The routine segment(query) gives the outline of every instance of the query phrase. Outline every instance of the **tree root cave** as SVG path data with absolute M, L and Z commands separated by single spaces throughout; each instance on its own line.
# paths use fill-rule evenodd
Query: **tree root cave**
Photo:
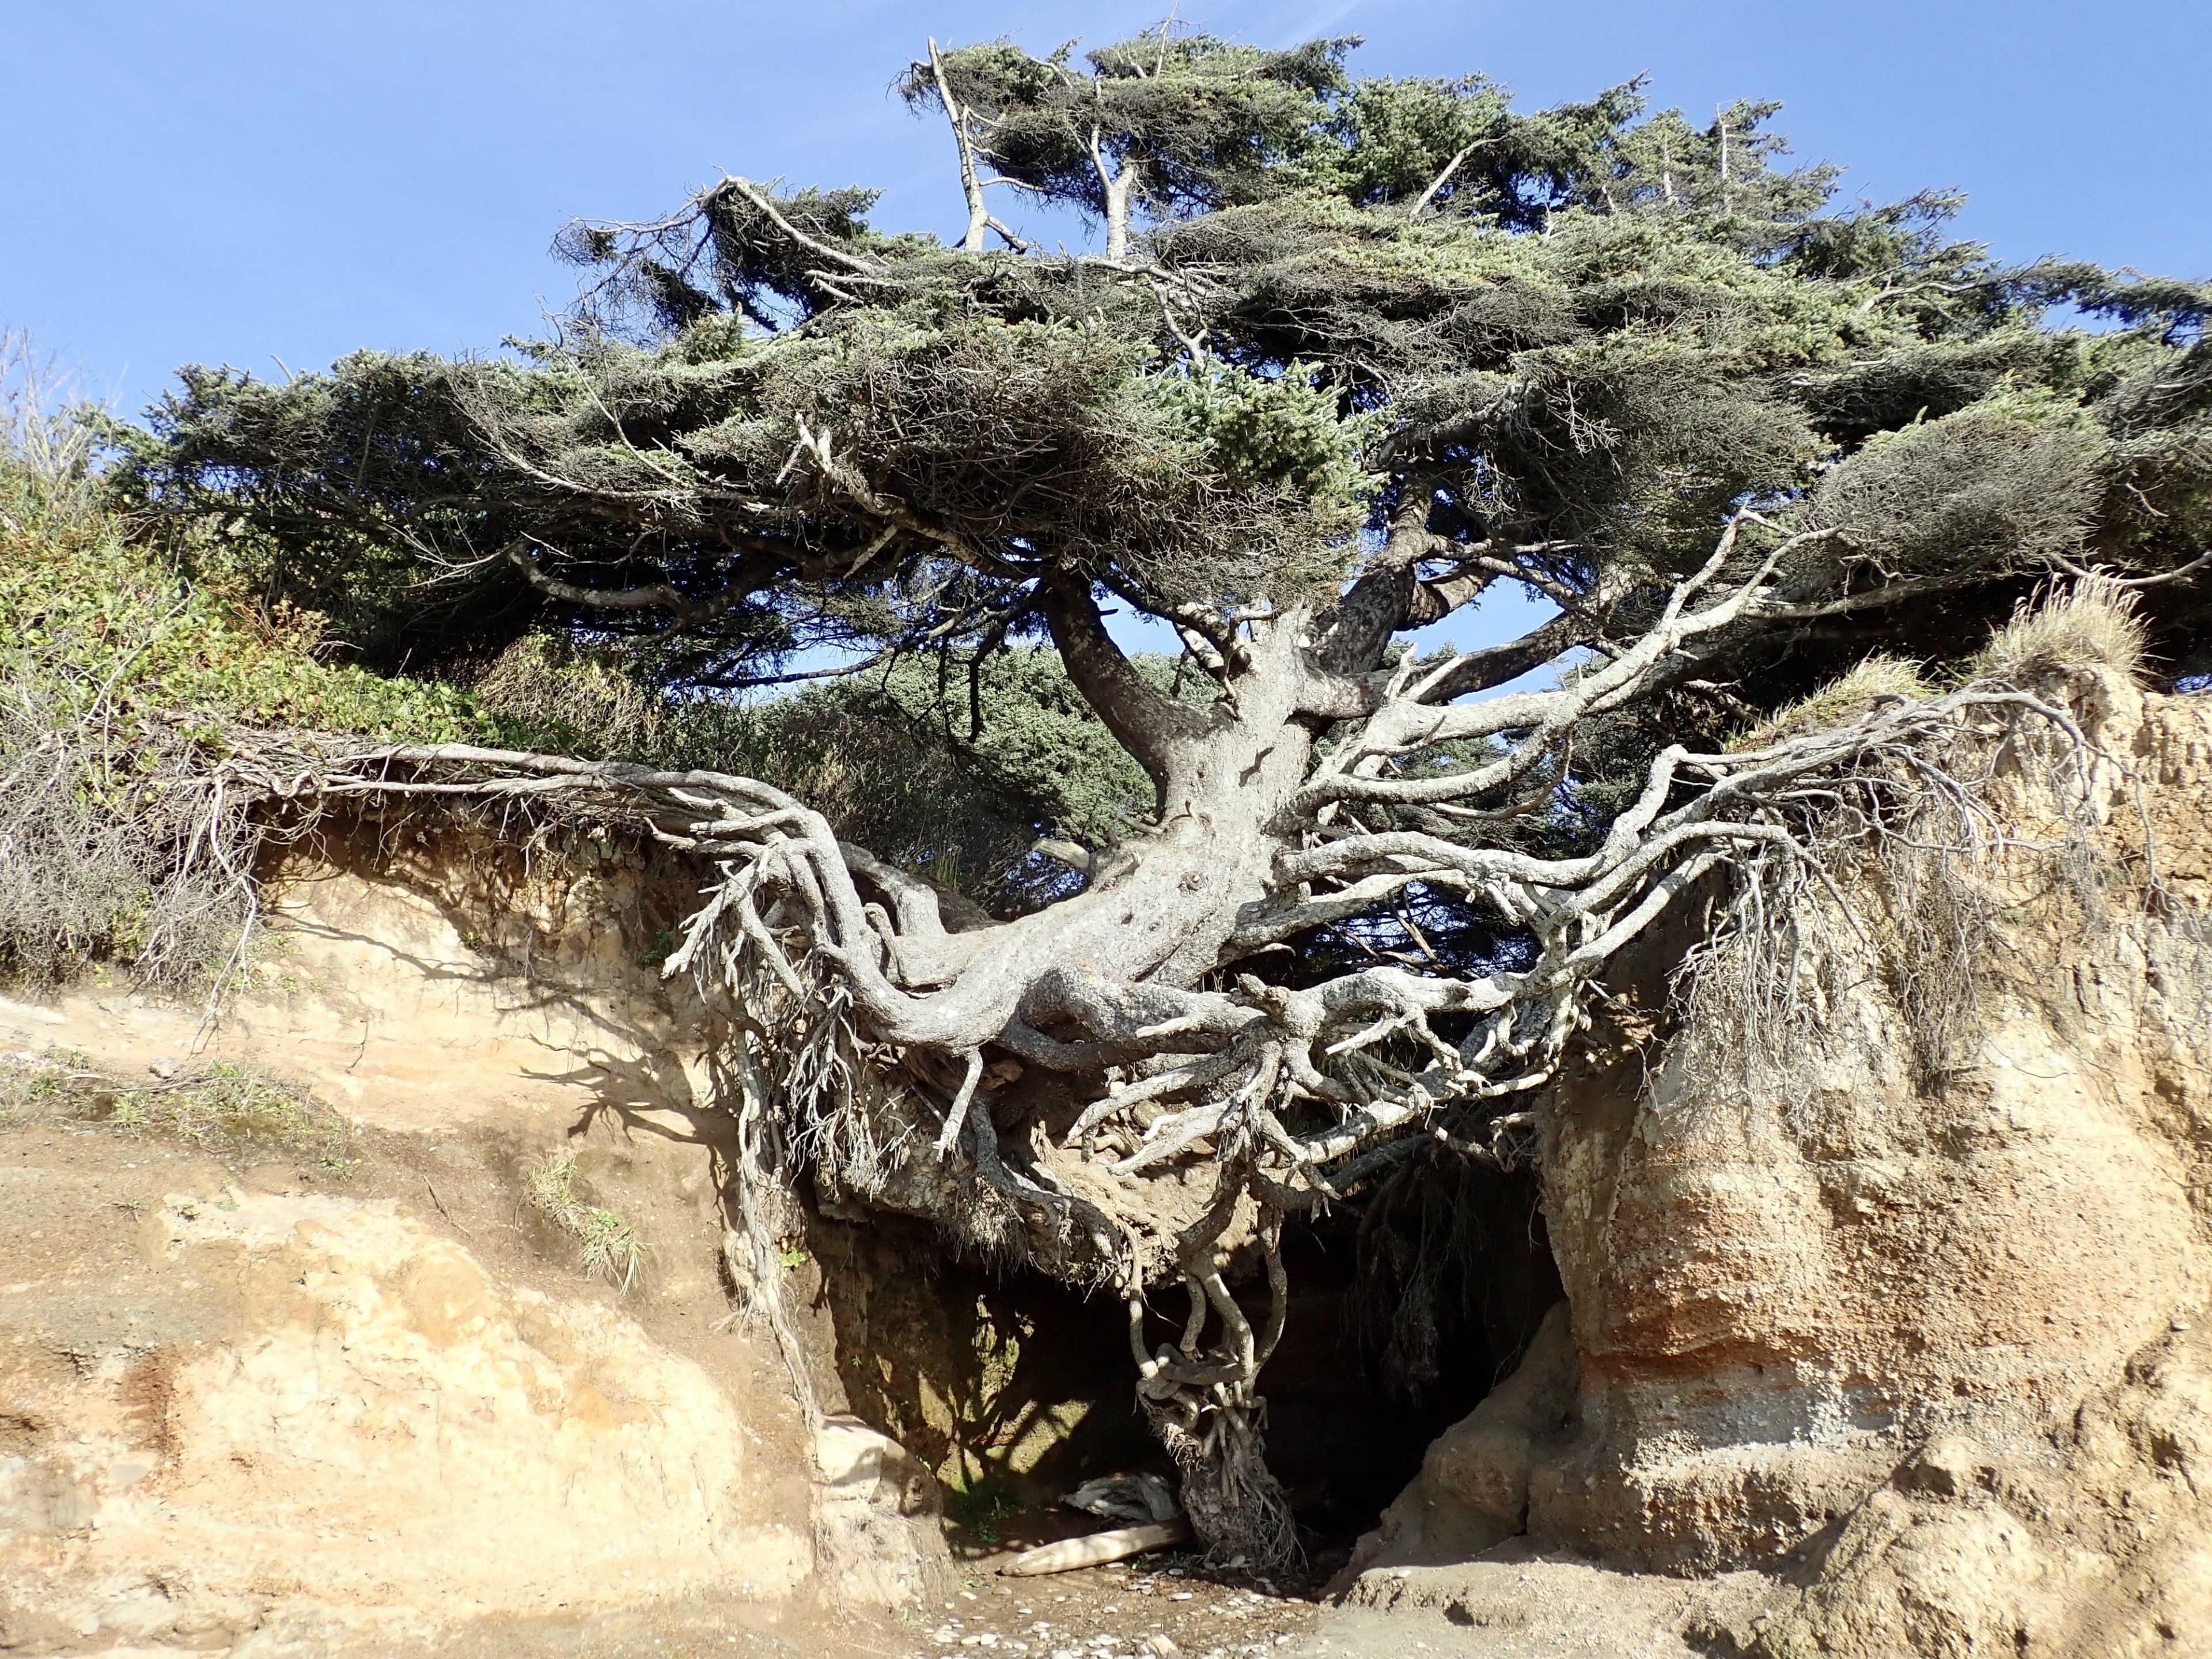
M 1285 1225 L 1280 1245 L 1291 1288 L 1283 1338 L 1261 1375 L 1252 1406 L 1193 1423 L 1174 1401 L 1132 1388 L 1127 1315 L 1120 1298 L 1104 1291 L 1089 1297 L 1023 1265 L 981 1261 L 919 1220 L 808 1202 L 801 1237 L 785 1241 L 786 1289 L 824 1412 L 850 1412 L 903 1443 L 939 1480 L 955 1553 L 977 1561 L 1118 1524 L 1065 1506 L 1066 1495 L 1102 1474 L 1152 1473 L 1168 1479 L 1221 1567 L 1261 1576 L 1326 1577 L 1419 1468 L 1429 1443 L 1507 1376 L 1560 1290 L 1529 1175 L 1419 1158 L 1364 1204 Z M 1255 1253 L 1227 1277 L 1234 1300 L 1255 1324 L 1267 1316 L 1270 1291 Z M 1142 1335 L 1148 1347 L 1173 1340 L 1184 1316 L 1171 1293 L 1153 1297 Z

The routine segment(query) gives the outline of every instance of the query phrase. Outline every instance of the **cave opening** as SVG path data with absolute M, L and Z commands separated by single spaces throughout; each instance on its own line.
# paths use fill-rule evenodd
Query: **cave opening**
M 813 1208 L 808 1216 L 807 1258 L 796 1283 L 824 1409 L 848 1412 L 897 1440 L 938 1478 L 954 1552 L 969 1559 L 1097 1529 L 1101 1522 L 1063 1506 L 1065 1494 L 1100 1474 L 1174 1472 L 1137 1407 L 1125 1309 L 1115 1297 L 1084 1294 L 1026 1266 L 978 1261 L 926 1223 L 901 1216 Z M 1562 1290 L 1544 1228 L 1534 1176 L 1424 1150 L 1361 1197 L 1285 1225 L 1283 1248 L 1291 1290 L 1285 1336 L 1261 1376 L 1269 1462 L 1291 1498 L 1310 1569 L 1326 1577 L 1418 1471 L 1428 1445 L 1510 1375 Z M 1147 1342 L 1171 1341 L 1182 1322 L 1182 1291 L 1172 1287 L 1152 1296 Z M 1265 1317 L 1267 1291 L 1256 1259 L 1231 1286 L 1256 1323 Z

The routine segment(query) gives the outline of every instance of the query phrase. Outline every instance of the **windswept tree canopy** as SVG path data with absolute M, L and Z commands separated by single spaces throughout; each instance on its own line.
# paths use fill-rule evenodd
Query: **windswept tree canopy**
M 371 662 L 424 664 L 532 626 L 570 622 L 646 643 L 672 682 L 740 686 L 813 646 L 968 652 L 1037 633 L 1051 577 L 1087 578 L 1140 610 L 1194 625 L 1384 568 L 1412 574 L 1393 625 L 1427 622 L 1496 580 L 1528 580 L 1576 615 L 1529 651 L 1601 641 L 1610 610 L 1655 578 L 1695 567 L 1733 506 L 1841 532 L 1791 564 L 1788 595 L 1933 655 L 2026 583 L 2075 565 L 2155 574 L 2197 556 L 2212 516 L 2203 289 L 2053 262 L 2011 269 L 1944 234 L 1951 198 L 1839 209 L 1829 167 L 1786 171 L 1767 104 L 1738 104 L 1704 128 L 1646 108 L 1638 86 L 1526 116 L 1489 80 L 1353 80 L 1344 40 L 1275 53 L 1170 28 L 1093 52 L 1037 58 L 1005 42 L 929 53 L 900 82 L 910 102 L 947 112 L 981 217 L 961 247 L 871 227 L 865 189 L 784 191 L 724 178 L 655 224 L 571 226 L 557 246 L 586 272 L 585 295 L 559 337 L 489 360 L 362 354 L 282 385 L 193 368 L 131 448 L 131 482 L 165 507 L 212 510 L 273 538 L 272 584 L 332 615 Z M 1112 255 L 1050 256 L 990 230 L 998 181 L 1103 220 Z M 2158 648 L 2172 672 L 2202 670 L 2201 605 L 2160 605 Z M 1731 640 L 1731 672 L 1770 659 L 1787 631 L 1764 626 Z M 2054 305 L 2100 320 L 2102 331 L 2045 325 Z
M 1885 823 L 1910 755 L 1976 722 L 2051 713 L 1996 670 L 1943 683 L 2022 596 L 2095 569 L 2135 587 L 2154 675 L 2212 669 L 2203 572 L 2212 537 L 2212 290 L 2056 262 L 2009 268 L 1948 234 L 1951 198 L 1841 206 L 1830 168 L 1790 169 L 1767 104 L 1737 104 L 1704 125 L 1647 109 L 1640 85 L 1526 115 L 1490 80 L 1356 79 L 1346 39 L 1273 52 L 1167 27 L 1089 53 L 931 46 L 898 85 L 948 125 L 970 216 L 959 245 L 872 225 L 872 195 L 717 179 L 660 222 L 571 226 L 557 244 L 585 283 L 557 337 L 489 360 L 362 354 L 282 385 L 195 368 L 127 445 L 122 483 L 153 509 L 218 519 L 240 563 L 387 670 L 465 660 L 534 629 L 614 643 L 659 687 L 691 696 L 818 672 L 826 647 L 977 750 L 994 708 L 1079 701 L 1150 783 L 1152 800 L 1039 813 L 1064 876 L 993 918 L 963 912 L 768 781 L 469 750 L 387 752 L 349 790 L 416 767 L 484 790 L 579 788 L 645 802 L 666 836 L 717 863 L 723 882 L 672 962 L 790 1001 L 759 1057 L 830 1178 L 966 1228 L 1073 1279 L 1189 1289 L 1183 1340 L 1136 1356 L 1201 1534 L 1266 1561 L 1286 1546 L 1279 1494 L 1256 1469 L 1252 1384 L 1280 1323 L 1279 1217 L 1341 1197 L 1419 1144 L 1491 1158 L 1516 1144 L 1612 954 L 1696 884 L 1804 870 L 1838 803 Z M 1504 584 L 1533 589 L 1557 614 L 1521 638 L 1420 659 L 1401 640 Z M 1770 717 L 1876 651 L 1936 666 L 1832 729 Z M 1103 252 L 1048 253 L 1005 224 L 1009 191 L 1076 210 L 1101 227 Z M 1133 661 L 1106 629 L 1110 609 L 1168 623 L 1181 659 Z M 1255 1333 L 1222 1277 L 1256 1252 L 1275 1286 L 1276 1323 Z M 870 1105 L 845 1085 L 829 1054 L 866 1055 L 889 1091 Z M 991 764 L 1039 777 L 1059 763 L 1015 737 Z M 1540 689 L 1480 696 L 1551 665 Z

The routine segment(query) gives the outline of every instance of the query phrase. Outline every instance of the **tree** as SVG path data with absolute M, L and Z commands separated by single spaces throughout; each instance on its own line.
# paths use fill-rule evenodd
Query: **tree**
M 1282 1218 L 1346 1198 L 1419 1146 L 1507 1159 L 1534 1144 L 1543 1093 L 1618 951 L 1686 894 L 1773 894 L 1821 879 L 1822 823 L 1925 786 L 1931 746 L 1979 720 L 2067 719 L 2027 685 L 1905 678 L 1836 723 L 1729 742 L 1877 652 L 1954 665 L 2025 592 L 2065 577 L 2136 585 L 2155 659 L 2171 677 L 2208 668 L 2203 551 L 2212 514 L 2212 291 L 2051 261 L 2014 270 L 1945 234 L 1952 198 L 1838 208 L 1829 169 L 1785 170 L 1767 104 L 1739 104 L 1699 128 L 1627 88 L 1526 116 L 1491 82 L 1352 78 L 1345 40 L 1273 53 L 1167 27 L 1089 54 L 933 46 L 900 87 L 948 118 L 970 218 L 959 246 L 870 225 L 871 195 L 719 179 L 660 222 L 571 227 L 559 241 L 586 282 L 559 336 L 497 361 L 362 355 L 281 386 L 194 368 L 126 447 L 122 483 L 149 506 L 252 532 L 270 587 L 338 616 L 368 662 L 420 669 L 535 629 L 613 642 L 672 696 L 720 693 L 805 674 L 831 647 L 855 677 L 935 669 L 936 711 L 971 744 L 1009 701 L 989 685 L 1064 684 L 1145 776 L 1151 800 L 1056 824 L 1017 902 L 988 915 L 848 839 L 805 799 L 726 769 L 440 747 L 384 749 L 326 767 L 323 791 L 571 792 L 629 802 L 720 875 L 668 966 L 736 994 L 740 1095 L 762 1171 L 781 1163 L 1127 1297 L 1140 1400 L 1184 1473 L 1186 1507 L 1212 1547 L 1267 1565 L 1293 1548 L 1286 1510 L 1261 1459 L 1256 1379 L 1285 1317 Z M 1517 582 L 1558 608 L 1520 639 L 1424 654 L 1404 637 Z M 987 192 L 1009 187 L 1079 210 L 1103 225 L 1103 253 L 1048 254 L 1004 226 Z M 1176 660 L 1133 658 L 1106 623 L 1116 606 L 1173 629 Z M 1146 1293 L 1180 1283 L 1189 1307 L 1179 1340 L 1146 1340 Z M 1254 1328 L 1230 1281 L 1264 1273 L 1273 1310 Z M 2051 326 L 2057 306 L 2105 326 Z

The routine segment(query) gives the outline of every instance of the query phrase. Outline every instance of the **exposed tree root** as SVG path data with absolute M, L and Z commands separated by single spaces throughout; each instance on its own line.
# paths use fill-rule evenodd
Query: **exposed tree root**
M 412 799 L 623 814 L 714 872 L 666 966 L 732 1015 L 724 1083 L 739 1129 L 736 1183 L 744 1242 L 735 1260 L 811 1401 L 769 1263 L 782 1185 L 802 1170 L 933 1217 L 969 1241 L 1126 1298 L 1144 1408 L 1183 1474 L 1185 1508 L 1213 1555 L 1273 1571 L 1296 1555 L 1295 1529 L 1262 1453 L 1259 1376 L 1281 1334 L 1288 1302 L 1278 1241 L 1284 1216 L 1331 1203 L 1423 1138 L 1473 1158 L 1509 1158 L 1616 953 L 1710 877 L 1729 877 L 1734 933 L 1770 943 L 1739 963 L 1745 1016 L 1778 1030 L 1800 1016 L 1795 898 L 1868 848 L 1936 870 L 1997 836 L 1987 796 L 2005 767 L 2082 768 L 2090 747 L 2064 709 L 2003 684 L 1877 702 L 1838 724 L 1739 752 L 1668 749 L 1651 760 L 1641 793 L 1588 852 L 1552 859 L 1418 829 L 1364 827 L 1356 813 L 1416 806 L 1492 813 L 1524 788 L 1552 789 L 1544 763 L 1577 726 L 1658 680 L 1686 643 L 1763 604 L 1779 551 L 1741 563 L 1734 526 L 1705 569 L 1677 587 L 1635 645 L 1555 691 L 1455 703 L 1453 664 L 1401 664 L 1359 686 L 1316 690 L 1303 617 L 1259 628 L 1244 650 L 1249 682 L 1202 714 L 1141 708 L 1159 727 L 1164 820 L 1104 860 L 1087 890 L 1036 915 L 955 930 L 930 885 L 840 840 L 824 817 L 769 784 L 740 776 L 451 745 L 343 750 L 295 738 L 240 738 L 198 782 L 181 867 L 215 865 L 250 895 L 241 804 L 293 818 L 350 799 Z M 1485 905 L 1533 942 L 1525 963 L 1472 973 L 1377 963 L 1299 988 L 1265 983 L 1238 965 L 1310 927 L 1387 906 L 1417 888 Z M 1057 1144 L 1003 1138 L 994 1112 L 1024 1066 L 1060 1076 L 1082 1104 Z M 1368 711 L 1325 756 L 1310 754 L 1300 714 L 1322 695 L 1364 698 Z M 1148 1348 L 1141 1326 L 1147 1291 L 1178 1282 L 1189 1299 L 1180 1340 Z M 1410 775 L 1392 763 L 1468 738 L 1501 739 L 1481 765 Z M 1230 1291 L 1231 1273 L 1256 1259 L 1269 1285 L 1269 1313 L 1256 1330 Z M 1212 1196 L 1195 1217 L 1166 1200 L 1209 1169 Z M 1923 902 L 1913 925 L 1958 932 L 1962 915 Z M 1691 603 L 1727 568 L 1736 584 L 1698 609 Z M 1254 781 L 1224 794 L 1206 781 L 1227 769 Z

